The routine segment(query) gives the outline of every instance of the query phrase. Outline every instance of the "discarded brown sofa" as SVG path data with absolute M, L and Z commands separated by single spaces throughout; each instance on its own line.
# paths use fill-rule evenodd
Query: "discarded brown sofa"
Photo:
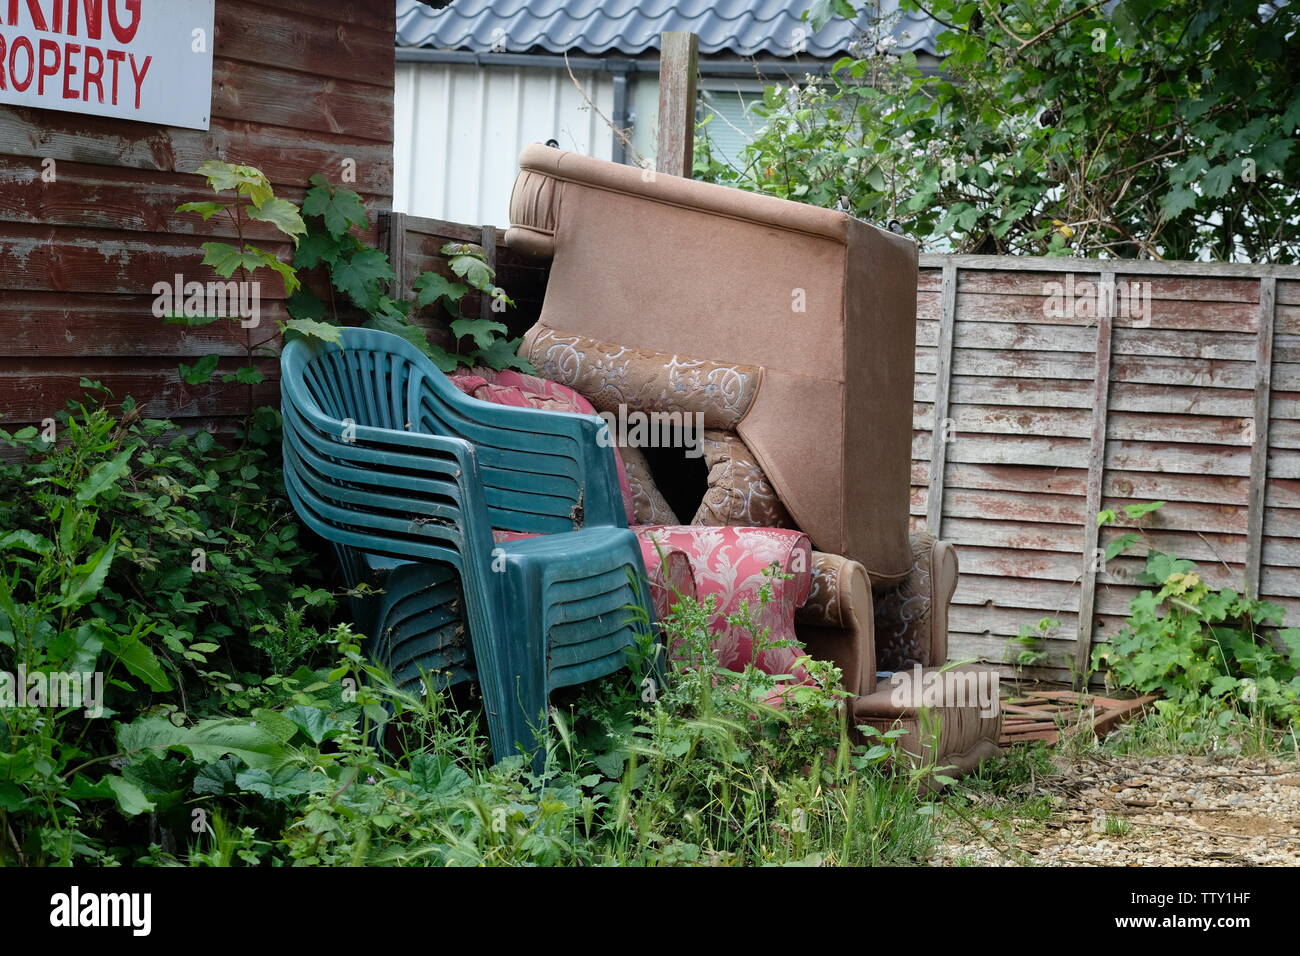
M 521 155 L 505 244 L 524 255 L 550 261 L 550 275 L 540 320 L 526 335 L 520 350 L 544 376 L 579 390 L 601 412 L 637 411 L 690 415 L 704 426 L 702 449 L 707 471 L 686 499 L 694 513 L 674 513 L 658 486 L 688 470 L 685 460 L 652 471 L 645 452 L 621 447 L 640 522 L 798 527 L 815 547 L 813 592 L 798 616 L 799 635 L 814 656 L 835 661 L 851 694 L 851 724 L 907 728 L 903 748 L 964 772 L 996 752 L 1001 716 L 982 717 L 973 705 L 931 708 L 939 726 L 937 754 L 916 708 L 899 705 L 890 682 L 877 682 L 877 672 L 940 667 L 947 660 L 947 617 L 958 574 L 957 553 L 947 544 L 909 531 L 917 261 L 914 243 L 839 212 L 646 171 L 541 146 L 528 146 Z

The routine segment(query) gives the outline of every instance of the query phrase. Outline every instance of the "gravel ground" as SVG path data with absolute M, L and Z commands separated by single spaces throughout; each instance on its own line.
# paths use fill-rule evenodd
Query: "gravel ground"
M 1043 781 L 1036 794 L 1050 798 L 1054 807 L 1049 818 L 978 821 L 984 838 L 973 833 L 978 817 L 970 813 L 968 823 L 955 822 L 935 861 L 938 865 L 1143 866 L 1213 865 L 1234 866 L 1300 866 L 1300 767 L 1294 761 L 1233 759 L 1229 761 L 1182 757 L 1102 757 L 1084 758 L 1059 766 L 1059 772 Z

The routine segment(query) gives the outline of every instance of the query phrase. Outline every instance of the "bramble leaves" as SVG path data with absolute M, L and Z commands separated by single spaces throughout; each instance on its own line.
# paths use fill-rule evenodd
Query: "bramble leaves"
M 328 234 L 336 239 L 345 235 L 354 227 L 364 229 L 369 228 L 369 218 L 362 199 L 357 193 L 342 187 L 333 187 L 320 173 L 311 177 L 309 181 L 312 185 L 306 195 L 303 206 L 303 213 L 308 216 L 320 217 L 323 221 Z
M 417 308 L 425 308 L 444 298 L 448 305 L 458 303 L 468 291 L 468 287 L 464 284 L 453 282 L 443 275 L 430 271 L 425 271 L 414 281 L 413 288 L 417 293 L 416 304 Z
M 469 336 L 476 346 L 480 350 L 491 348 L 498 335 L 504 335 L 508 333 L 507 327 L 501 323 L 483 319 L 466 319 L 462 318 L 452 322 L 450 326 L 452 333 L 458 338 Z
M 341 336 L 339 327 L 327 323 L 305 318 L 296 318 L 284 323 L 285 330 L 299 335 L 313 337 L 330 343 L 341 344 Z
M 358 307 L 368 311 L 378 305 L 382 285 L 394 278 L 394 272 L 386 254 L 376 248 L 361 249 L 348 258 L 336 261 L 331 268 L 331 279 L 336 289 L 349 296 Z

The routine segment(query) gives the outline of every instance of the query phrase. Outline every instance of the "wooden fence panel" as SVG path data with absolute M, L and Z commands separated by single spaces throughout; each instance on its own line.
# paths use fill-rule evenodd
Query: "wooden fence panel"
M 1023 674 L 1072 680 L 1088 667 L 1092 646 L 1122 627 L 1143 561 L 1126 555 L 1101 563 L 1101 549 L 1139 525 L 1152 546 L 1198 562 L 1203 576 L 1216 586 L 1249 590 L 1283 606 L 1291 623 L 1300 618 L 1300 268 L 1279 266 L 922 255 L 918 295 L 912 515 L 914 528 L 928 528 L 958 545 L 962 574 L 952 614 L 951 655 L 979 659 L 1011 671 L 1011 637 L 1046 618 L 1056 621 L 1044 645 L 1046 659 Z M 1148 519 L 1097 529 L 1096 512 L 1154 500 L 1168 503 Z

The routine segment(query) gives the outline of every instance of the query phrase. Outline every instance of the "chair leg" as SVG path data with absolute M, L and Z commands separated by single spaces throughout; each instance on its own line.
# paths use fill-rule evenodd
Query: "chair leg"
M 504 585 L 505 607 L 514 609 L 514 614 L 501 621 L 501 633 L 492 636 L 497 666 L 491 675 L 481 666 L 479 670 L 494 762 L 516 753 L 530 758 L 535 772 L 540 772 L 545 763 L 545 748 L 538 743 L 546 731 L 548 692 L 546 676 L 546 637 L 543 617 L 540 613 L 542 584 L 538 569 L 522 561 L 507 559 Z M 476 634 L 475 636 L 476 646 L 483 645 Z

